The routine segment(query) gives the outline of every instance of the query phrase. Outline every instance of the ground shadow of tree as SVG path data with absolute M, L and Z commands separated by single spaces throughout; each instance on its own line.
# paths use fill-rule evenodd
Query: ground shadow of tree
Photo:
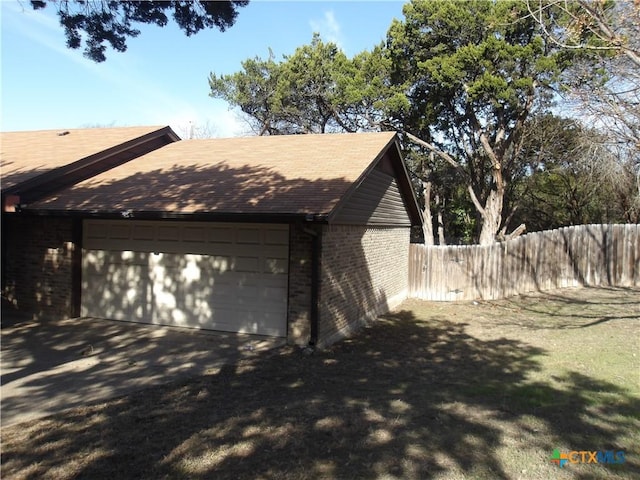
M 3 473 L 6 478 L 32 478 L 53 473 L 58 478 L 394 478 L 430 478 L 453 467 L 470 477 L 511 478 L 496 453 L 503 441 L 501 430 L 488 419 L 507 421 L 526 430 L 525 417 L 535 417 L 553 433 L 553 440 L 541 439 L 539 447 L 550 454 L 559 444 L 581 445 L 590 438 L 598 439 L 596 448 L 621 447 L 615 443 L 621 432 L 636 430 L 640 425 L 620 424 L 608 420 L 616 415 L 630 415 L 640 409 L 640 401 L 613 385 L 576 374 L 547 381 L 529 382 L 526 375 L 541 368 L 536 358 L 546 351 L 506 338 L 482 340 L 467 334 L 465 324 L 434 317 L 428 322 L 418 321 L 410 311 L 386 316 L 354 338 L 310 357 L 295 350 L 285 350 L 271 358 L 227 367 L 218 374 L 150 390 L 101 405 L 60 414 L 32 427 L 24 425 L 3 432 Z M 597 392 L 609 392 L 617 398 L 605 411 L 592 412 L 590 396 Z M 624 470 L 639 473 L 640 465 L 631 457 Z
M 42 321 L 38 322 L 4 316 L 2 324 L 2 427 L 66 409 L 83 406 L 113 396 L 117 396 L 134 391 L 219 369 L 224 362 L 234 362 L 270 347 L 284 344 L 284 339 L 221 333 L 200 333 L 190 329 L 170 328 L 92 318 Z
M 522 295 L 513 303 L 520 310 L 524 310 L 540 320 L 528 324 L 527 328 L 535 330 L 550 329 L 554 330 L 577 329 L 588 328 L 605 323 L 636 319 L 640 318 L 640 289 L 636 287 L 584 287 L 577 289 L 561 289 L 553 291 L 538 292 Z M 514 321 L 508 316 L 501 318 L 498 322 L 505 325 L 517 325 L 518 321 Z M 579 316 L 572 315 L 576 305 L 583 306 Z M 499 302 L 508 307 L 512 303 L 512 299 L 506 299 Z M 622 308 L 629 314 L 623 315 L 619 313 Z M 591 298 L 592 292 L 597 293 L 596 298 Z

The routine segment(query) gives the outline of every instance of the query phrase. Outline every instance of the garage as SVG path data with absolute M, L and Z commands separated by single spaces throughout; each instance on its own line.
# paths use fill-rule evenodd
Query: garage
M 24 311 L 37 318 L 81 316 L 207 330 L 248 333 L 286 339 L 292 345 L 324 347 L 349 334 L 401 302 L 407 295 L 410 230 L 423 222 L 403 160 L 397 136 L 392 132 L 326 135 L 283 135 L 175 141 L 142 155 L 127 150 L 127 143 L 115 148 L 131 159 L 117 165 L 101 165 L 100 173 L 85 169 L 79 181 L 74 163 L 41 178 L 36 186 L 24 181 L 3 197 L 3 268 L 5 272 L 4 298 L 16 311 Z M 47 157 L 45 147 L 37 152 L 23 146 L 6 157 L 26 168 Z M 82 136 L 72 133 L 63 137 L 83 143 Z M 46 145 L 60 137 L 48 135 Z
M 81 315 L 165 325 L 257 334 L 283 337 L 287 335 L 287 313 L 289 226 L 278 224 L 253 224 L 121 219 L 116 220 L 88 219 L 83 221 Z

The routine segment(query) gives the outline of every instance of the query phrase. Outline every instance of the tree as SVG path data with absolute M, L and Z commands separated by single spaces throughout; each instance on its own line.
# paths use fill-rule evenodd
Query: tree
M 603 133 L 583 126 L 577 119 L 563 118 L 547 114 L 534 117 L 527 124 L 523 138 L 523 147 L 520 154 L 526 159 L 528 174 L 517 183 L 514 194 L 520 201 L 520 208 L 515 215 L 525 219 L 533 230 L 542 230 L 577 224 L 623 222 L 637 222 L 639 205 L 634 202 L 634 175 L 606 148 L 601 140 Z
M 210 96 L 223 99 L 232 105 L 240 108 L 252 121 L 257 135 L 272 134 L 323 133 L 340 131 L 351 132 L 378 129 L 385 118 L 385 107 L 397 99 L 388 81 L 390 62 L 382 45 L 375 47 L 371 52 L 365 51 L 349 59 L 334 43 L 322 41 L 318 34 L 314 34 L 311 43 L 297 48 L 294 53 L 276 63 L 272 51 L 266 60 L 259 57 L 242 61 L 242 71 L 229 75 L 218 75 L 211 73 L 209 78 Z
M 453 1 L 413 1 L 404 7 L 405 21 L 393 21 L 388 36 L 389 55 L 393 62 L 392 77 L 396 84 L 403 85 L 410 107 L 409 112 L 395 116 L 395 122 L 404 129 L 408 138 L 438 155 L 456 169 L 478 213 L 480 226 L 479 241 L 482 245 L 494 242 L 499 234 L 506 235 L 507 220 L 511 212 L 504 212 L 504 200 L 513 172 L 518 171 L 517 161 L 526 120 L 536 111 L 543 111 L 551 105 L 550 93 L 560 88 L 562 77 L 577 54 L 559 48 L 542 34 L 540 26 L 527 12 L 525 3 L 514 1 L 473 1 L 461 3 Z
M 338 90 L 337 79 L 338 71 L 346 65 L 346 56 L 332 43 L 323 43 L 317 33 L 310 44 L 298 48 L 293 55 L 283 57 L 283 61 L 277 63 L 271 50 L 267 61 L 258 57 L 242 62 L 243 71 L 230 75 L 218 76 L 211 72 L 209 80 L 210 96 L 223 99 L 232 105 L 237 106 L 254 121 L 254 128 L 259 135 L 270 135 L 312 133 L 323 133 L 341 128 L 332 108 Z
M 619 208 L 626 212 L 623 216 L 628 221 L 636 217 L 640 200 L 640 107 L 640 2 L 603 0 L 597 1 L 526 0 L 531 15 L 543 26 L 546 37 L 560 48 L 570 51 L 585 50 L 597 56 L 599 69 L 604 73 L 602 82 L 588 82 L 586 86 L 582 79 L 591 75 L 591 65 L 586 66 L 579 62 L 572 67 L 574 81 L 568 84 L 565 94 L 566 100 L 572 102 L 576 113 L 592 125 L 597 126 L 599 133 L 588 137 L 593 149 L 606 150 L 606 154 L 592 160 L 591 170 L 596 169 L 606 174 L 606 178 L 616 175 L 614 185 Z
M 579 101 L 578 108 L 590 117 L 598 119 L 603 131 L 607 131 L 616 144 L 624 143 L 636 150 L 640 150 L 640 65 L 640 2 L 603 0 L 597 1 L 527 0 L 528 10 L 543 28 L 547 38 L 561 48 L 568 50 L 586 50 L 598 55 L 600 69 L 606 74 L 602 83 L 589 83 L 588 88 L 584 88 L 584 82 L 573 82 L 568 90 L 571 95 Z M 579 80 L 591 75 L 592 69 L 579 63 L 573 66 L 574 78 Z M 558 14 L 551 15 L 551 10 Z
M 216 130 L 215 126 L 211 124 L 207 119 L 204 123 L 200 123 L 189 121 L 185 124 L 177 125 L 178 133 L 183 140 L 200 139 L 214 138 L 216 135 Z
M 221 32 L 234 24 L 237 14 L 237 9 L 248 4 L 248 0 L 206 1 L 186 1 L 176 0 L 168 1 L 70 0 L 31 0 L 32 7 L 37 10 L 44 8 L 49 4 L 54 4 L 62 27 L 63 27 L 69 48 L 76 49 L 85 43 L 84 55 L 97 62 L 105 61 L 106 42 L 117 52 L 126 52 L 126 37 L 137 37 L 141 32 L 133 26 L 134 23 L 151 24 L 163 27 L 168 23 L 167 11 L 171 14 L 172 18 L 186 35 L 190 36 L 206 28 L 218 28 Z

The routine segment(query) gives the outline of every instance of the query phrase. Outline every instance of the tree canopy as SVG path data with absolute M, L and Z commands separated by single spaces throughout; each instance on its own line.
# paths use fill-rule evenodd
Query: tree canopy
M 528 170 L 514 186 L 513 196 L 519 200 L 520 207 L 515 215 L 535 231 L 570 225 L 595 223 L 634 222 L 639 220 L 639 205 L 635 200 L 635 176 L 627 163 L 622 161 L 610 150 L 606 148 L 605 133 L 581 124 L 578 120 L 545 114 L 532 118 L 526 128 L 521 153 L 522 163 L 528 165 Z
M 240 108 L 253 122 L 254 129 L 259 135 L 270 134 L 324 133 L 339 131 L 353 132 L 380 128 L 380 124 L 385 118 L 386 109 L 396 98 L 388 80 L 390 63 L 383 46 L 374 47 L 371 52 L 364 51 L 350 59 L 333 43 L 322 41 L 319 35 L 315 33 L 310 44 L 301 46 L 291 55 L 286 55 L 278 63 L 271 51 L 268 60 L 258 57 L 242 61 L 242 71 L 227 75 L 209 74 L 210 96 L 223 99 L 232 105 Z
M 151 24 L 163 27 L 169 22 L 168 13 L 188 37 L 206 28 L 218 28 L 221 32 L 234 24 L 239 8 L 248 4 L 248 0 L 202 1 L 183 1 L 179 0 L 163 1 L 129 1 L 111 0 L 107 1 L 89 0 L 31 0 L 31 4 L 34 9 L 41 9 L 52 3 L 55 7 L 61 24 L 64 29 L 68 47 L 74 49 L 80 48 L 84 40 L 84 55 L 98 63 L 106 60 L 105 51 L 108 43 L 117 52 L 126 52 L 128 37 L 136 37 L 141 33 L 133 24 Z

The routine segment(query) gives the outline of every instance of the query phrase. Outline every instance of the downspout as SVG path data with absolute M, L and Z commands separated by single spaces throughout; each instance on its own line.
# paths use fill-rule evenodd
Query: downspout
M 309 347 L 315 348 L 318 342 L 319 318 L 319 304 L 320 272 L 320 261 L 322 249 L 322 232 L 321 227 L 316 230 L 315 229 L 305 228 L 304 231 L 312 236 L 311 257 L 311 294 L 310 317 L 310 332 Z

